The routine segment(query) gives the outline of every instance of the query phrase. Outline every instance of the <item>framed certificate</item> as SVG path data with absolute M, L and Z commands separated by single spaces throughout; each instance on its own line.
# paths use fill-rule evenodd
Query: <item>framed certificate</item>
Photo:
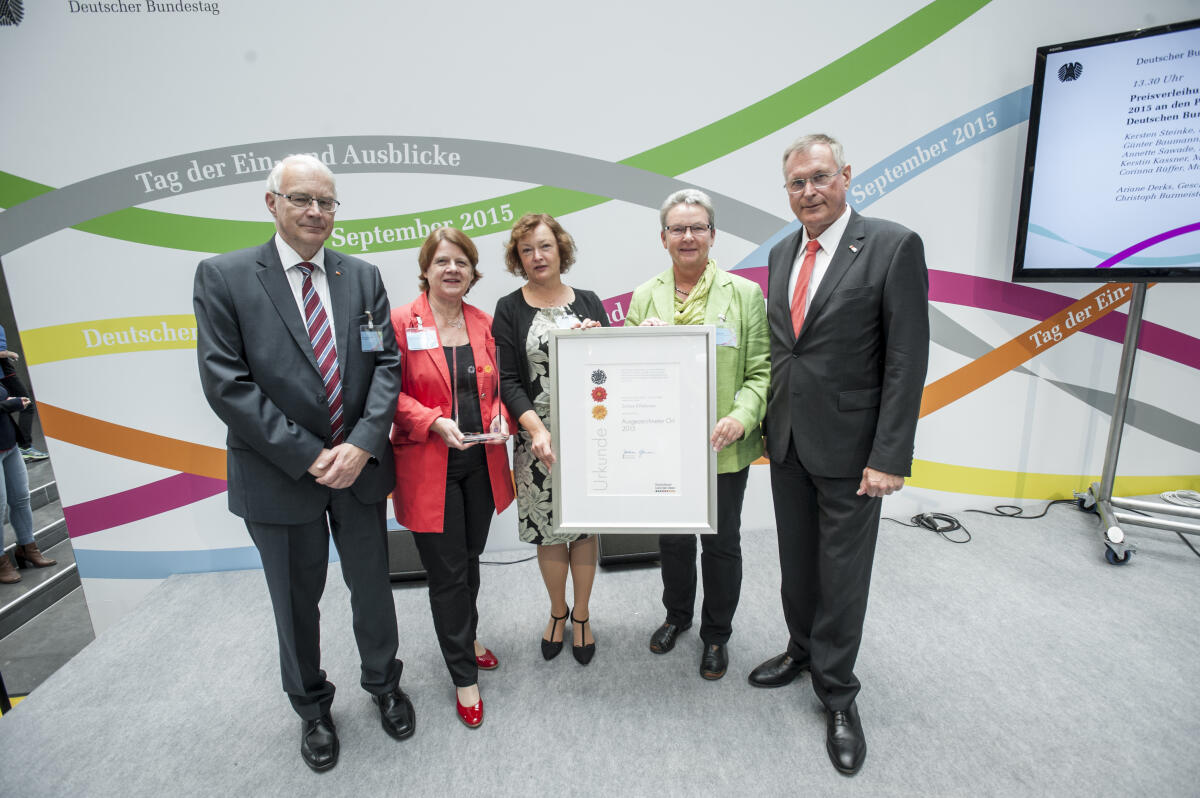
M 716 418 L 715 326 L 687 326 L 599 328 L 551 331 L 549 343 L 552 438 L 558 459 L 551 472 L 555 531 L 598 533 L 717 533 L 716 489 L 717 458 L 709 441 Z

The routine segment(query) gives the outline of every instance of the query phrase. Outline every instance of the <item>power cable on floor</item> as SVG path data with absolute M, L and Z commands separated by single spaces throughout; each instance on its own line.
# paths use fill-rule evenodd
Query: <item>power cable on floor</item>
M 1079 507 L 1078 500 L 1072 499 L 1050 500 L 1040 513 L 1036 515 L 1025 515 L 1023 508 L 1013 505 L 996 505 L 992 511 L 971 509 L 965 511 L 995 516 L 1029 520 L 1038 519 L 1044 517 L 1052 506 L 1059 504 L 1071 504 Z M 1189 490 L 1166 491 L 1160 494 L 1163 500 L 1173 504 L 1200 507 L 1200 493 Z M 1200 550 L 1193 546 L 1183 533 L 1175 531 L 1180 540 L 1199 558 Z M 1133 512 L 1139 515 L 1150 515 L 1134 508 Z
M 960 544 L 969 543 L 972 537 L 968 529 L 952 516 L 941 513 L 922 513 L 911 517 L 911 524 L 889 517 L 881 518 L 906 527 L 927 529 L 936 533 L 948 542 Z M 949 537 L 947 533 L 960 530 L 966 535 L 965 539 L 957 539 Z
M 1001 517 L 1016 518 L 1024 520 L 1030 520 L 1042 518 L 1046 515 L 1051 507 L 1057 504 L 1070 504 L 1074 505 L 1078 502 L 1074 499 L 1050 500 L 1040 514 L 1034 515 L 1025 515 L 1024 508 L 1014 505 L 995 505 L 991 511 L 987 510 L 968 509 L 964 511 Z
M 1200 507 L 1200 493 L 1193 490 L 1175 490 L 1162 492 L 1160 496 L 1163 500 L 1169 503 L 1181 506 L 1192 507 Z M 1173 530 L 1184 544 L 1198 557 L 1200 557 L 1200 552 L 1191 543 L 1183 533 L 1177 530 Z
M 948 541 L 954 543 L 966 543 L 971 541 L 971 533 L 962 523 L 952 516 L 944 513 L 922 513 L 912 517 L 910 524 L 887 516 L 882 519 L 911 528 L 924 528 L 935 532 Z M 968 509 L 964 511 L 994 516 L 1027 520 L 1039 519 L 1046 515 L 1051 506 L 1064 503 L 1075 504 L 1074 500 L 1051 500 L 1038 515 L 1025 515 L 1025 509 L 1015 505 L 997 505 L 991 510 Z M 947 533 L 961 530 L 966 535 L 965 539 L 950 538 Z
M 1166 502 L 1182 506 L 1193 507 L 1200 507 L 1200 492 L 1192 490 L 1175 490 L 1161 492 L 1160 497 Z
M 1200 557 L 1200 553 L 1190 542 L 1184 534 L 1176 530 L 1173 530 L 1184 544 L 1198 557 Z

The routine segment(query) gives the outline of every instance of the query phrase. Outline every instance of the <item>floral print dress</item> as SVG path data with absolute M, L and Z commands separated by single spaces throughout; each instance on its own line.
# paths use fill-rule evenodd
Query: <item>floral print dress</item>
M 514 471 L 519 519 L 518 526 L 519 537 L 524 542 L 542 545 L 554 545 L 572 542 L 586 536 L 578 533 L 553 534 L 552 512 L 551 477 L 548 468 L 532 454 L 532 436 L 521 428 L 514 446 Z M 539 309 L 532 321 L 525 343 L 530 381 L 537 387 L 537 394 L 533 399 L 534 410 L 546 427 L 550 429 L 549 332 L 558 327 L 557 320 L 572 311 L 564 307 Z

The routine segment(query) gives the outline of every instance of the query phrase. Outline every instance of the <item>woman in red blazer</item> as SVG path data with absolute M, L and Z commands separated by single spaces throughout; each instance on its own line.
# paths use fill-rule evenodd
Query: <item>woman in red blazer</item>
M 476 728 L 483 722 L 483 706 L 477 683 L 478 670 L 498 667 L 498 659 L 475 638 L 478 619 L 476 603 L 480 582 L 479 558 L 485 546 L 492 515 L 511 504 L 514 494 L 506 444 L 508 427 L 499 393 L 499 376 L 490 315 L 462 301 L 472 285 L 480 279 L 477 249 L 468 236 L 455 228 L 438 228 L 429 235 L 419 253 L 421 295 L 410 304 L 392 310 L 391 319 L 401 354 L 402 387 L 397 404 L 391 438 L 397 468 L 393 502 L 396 519 L 411 531 L 428 579 L 430 605 L 442 652 L 457 690 L 456 706 L 459 717 L 469 727 Z

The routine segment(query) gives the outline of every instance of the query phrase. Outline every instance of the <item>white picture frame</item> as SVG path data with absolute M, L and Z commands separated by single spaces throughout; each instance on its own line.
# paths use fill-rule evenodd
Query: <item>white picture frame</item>
M 707 325 L 601 328 L 551 331 L 549 343 L 552 439 L 557 461 L 551 470 L 553 531 L 614 534 L 715 534 L 717 530 L 716 481 L 718 459 L 709 442 L 716 418 L 715 326 Z

